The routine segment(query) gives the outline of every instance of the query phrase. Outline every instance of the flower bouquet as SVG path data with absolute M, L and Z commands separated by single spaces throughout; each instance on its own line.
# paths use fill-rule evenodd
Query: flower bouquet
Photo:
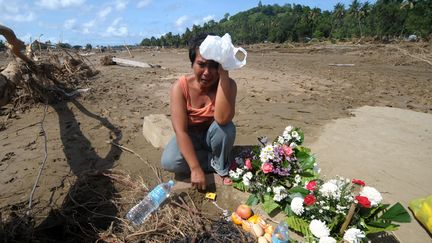
M 304 181 L 311 180 L 318 177 L 318 172 L 314 170 L 316 165 L 314 156 L 310 153 L 310 149 L 301 146 L 304 140 L 303 132 L 300 129 L 290 126 L 286 127 L 281 136 L 279 136 L 272 143 L 268 143 L 266 138 L 259 139 L 261 144 L 242 152 L 235 160 L 234 167 L 230 170 L 229 174 L 234 183 L 233 186 L 240 190 L 252 193 L 246 203 L 252 205 L 262 203 L 264 211 L 270 214 L 273 210 L 278 209 L 289 212 L 291 199 L 288 195 L 301 192 L 307 193 L 307 190 L 300 186 Z
M 326 181 L 320 179 L 319 170 L 316 165 L 315 157 L 311 154 L 311 150 L 303 146 L 304 134 L 299 128 L 288 126 L 273 142 L 269 143 L 264 139 L 260 139 L 260 145 L 244 151 L 236 158 L 234 164 L 229 173 L 235 188 L 251 193 L 246 203 L 250 205 L 261 203 L 265 212 L 270 213 L 277 209 L 282 210 L 287 216 L 286 221 L 291 229 L 303 235 L 307 241 L 334 242 L 341 240 L 348 242 L 359 242 L 369 234 L 379 232 L 396 230 L 400 226 L 394 223 L 411 222 L 410 215 L 400 203 L 392 205 L 382 203 L 382 196 L 375 188 L 368 186 L 361 180 L 350 180 L 340 177 Z
M 368 186 L 361 180 L 350 180 L 340 177 L 325 182 L 320 179 L 315 180 L 305 183 L 305 187 L 308 191 L 308 194 L 299 194 L 293 198 L 290 207 L 291 211 L 288 215 L 287 222 L 293 230 L 299 232 L 311 241 L 318 240 L 321 242 L 335 242 L 342 239 L 347 242 L 361 242 L 368 234 L 373 233 L 396 230 L 400 226 L 394 223 L 397 222 L 402 223 L 411 221 L 410 216 L 404 207 L 398 202 L 389 208 L 390 204 L 382 204 L 382 197 L 379 191 L 372 187 Z

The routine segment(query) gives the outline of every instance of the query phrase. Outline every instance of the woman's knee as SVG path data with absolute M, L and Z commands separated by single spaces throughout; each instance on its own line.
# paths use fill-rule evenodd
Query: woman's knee
M 236 135 L 236 127 L 232 121 L 224 125 L 221 125 L 214 121 L 211 126 L 209 130 L 212 130 L 213 133 L 217 133 L 221 135 L 223 135 L 227 137 L 235 137 Z

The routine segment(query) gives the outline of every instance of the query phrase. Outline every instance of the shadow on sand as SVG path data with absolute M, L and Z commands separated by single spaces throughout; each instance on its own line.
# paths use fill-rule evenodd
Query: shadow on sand
M 95 120 L 109 130 L 111 140 L 115 143 L 119 142 L 122 135 L 121 131 L 117 128 L 107 119 L 95 114 L 88 110 L 76 100 L 69 100 L 52 106 L 59 118 L 60 134 L 66 159 L 71 171 L 76 178 L 66 195 L 60 208 L 51 209 L 47 218 L 34 228 L 35 220 L 25 216 L 21 217 L 13 213 L 11 221 L 1 224 L 0 236 L 7 242 L 95 242 L 98 238 L 97 232 L 106 230 L 115 220 L 117 209 L 111 199 L 115 198 L 116 190 L 112 182 L 108 177 L 103 175 L 100 171 L 112 168 L 115 162 L 120 157 L 122 150 L 112 145 L 104 158 L 98 155 L 94 149 L 90 140 L 81 132 L 80 123 L 70 107 L 70 103 L 83 114 Z M 62 188 L 67 176 L 65 176 L 57 188 Z M 56 189 L 53 189 L 50 201 L 52 200 Z M 16 207 L 25 207 L 25 205 L 16 205 Z

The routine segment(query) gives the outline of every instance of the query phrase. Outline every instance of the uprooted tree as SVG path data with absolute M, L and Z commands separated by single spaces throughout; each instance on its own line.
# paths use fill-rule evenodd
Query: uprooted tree
M 7 42 L 6 45 L 10 52 L 15 57 L 0 73 L 0 107 L 4 106 L 8 104 L 13 104 L 13 109 L 25 109 L 30 105 L 38 102 L 51 103 L 67 98 L 71 96 L 71 91 L 75 90 L 81 81 L 98 73 L 89 67 L 81 56 L 75 53 L 71 53 L 60 48 L 61 51 L 51 52 L 36 58 L 31 48 L 32 44 L 26 47 L 22 41 L 18 39 L 12 30 L 6 26 L 0 25 L 0 35 L 4 36 Z M 21 51 L 25 50 L 25 54 Z

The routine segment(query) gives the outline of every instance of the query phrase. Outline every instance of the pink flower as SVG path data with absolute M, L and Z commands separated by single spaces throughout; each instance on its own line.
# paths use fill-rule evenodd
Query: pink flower
M 263 163 L 261 168 L 264 173 L 266 174 L 270 172 L 272 172 L 273 168 L 272 164 L 268 163 Z
M 252 168 L 251 162 L 250 159 L 246 159 L 245 161 L 245 165 L 248 170 L 251 170 Z
M 293 150 L 291 147 L 284 144 L 282 147 L 283 151 L 285 155 L 286 156 L 288 157 L 292 155 L 294 151 Z
M 306 189 L 312 191 L 316 190 L 317 188 L 317 186 L 316 181 L 311 181 L 306 185 Z
M 360 185 L 361 186 L 365 186 L 365 182 L 361 180 L 357 179 L 353 179 L 352 182 L 354 184 Z

